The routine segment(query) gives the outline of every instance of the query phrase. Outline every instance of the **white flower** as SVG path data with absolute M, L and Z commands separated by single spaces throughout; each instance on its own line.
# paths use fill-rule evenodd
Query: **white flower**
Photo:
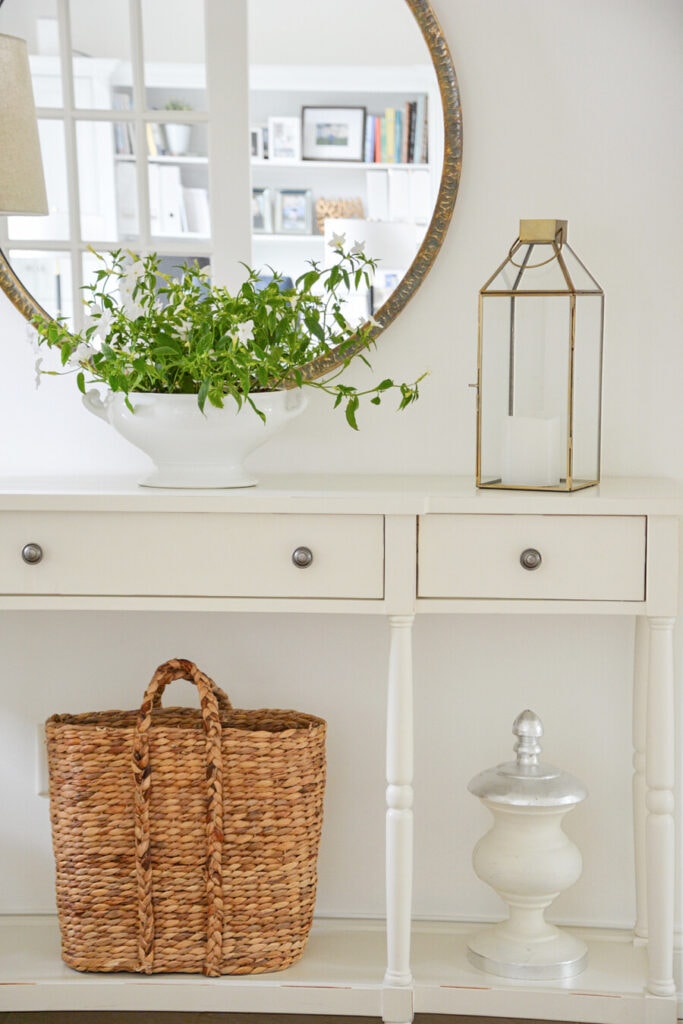
M 27 322 L 26 329 L 26 339 L 30 346 L 33 352 L 37 354 L 40 350 L 39 343 L 39 336 L 35 327 L 31 324 Z
M 132 292 L 124 291 L 121 297 L 121 305 L 124 313 L 129 320 L 133 321 L 145 315 L 145 311 L 144 307 L 138 300 L 133 298 Z
M 120 278 L 122 286 L 133 288 L 145 276 L 145 268 L 143 260 L 134 257 L 125 267 Z
M 239 324 L 237 327 L 237 341 L 241 344 L 245 344 L 253 338 L 253 321 L 250 320 Z
M 73 352 L 68 359 L 68 366 L 77 367 L 83 362 L 87 361 L 94 354 L 95 350 L 89 342 L 83 340 Z
M 135 320 L 144 315 L 145 311 L 144 305 L 134 295 L 137 286 L 145 274 L 144 261 L 135 258 L 125 268 L 119 280 L 119 287 L 121 306 L 128 320 Z
M 43 357 L 36 359 L 34 368 L 35 374 L 35 385 L 36 391 L 39 387 L 41 382 L 41 366 L 43 362 Z
M 93 335 L 105 341 L 109 332 L 113 318 L 113 314 L 112 310 L 103 308 L 102 306 L 96 303 L 92 303 L 88 309 L 88 313 L 85 319 L 85 331 L 91 327 L 95 327 Z
M 335 250 L 337 250 L 343 247 L 345 243 L 345 234 L 341 234 L 339 235 L 333 232 L 331 240 L 328 245 Z
M 354 256 L 364 256 L 365 241 L 354 241 L 354 243 L 350 250 L 350 255 Z
M 179 323 L 176 327 L 176 336 L 182 341 L 186 341 L 187 338 L 192 328 L 192 322 L 189 320 L 184 320 Z

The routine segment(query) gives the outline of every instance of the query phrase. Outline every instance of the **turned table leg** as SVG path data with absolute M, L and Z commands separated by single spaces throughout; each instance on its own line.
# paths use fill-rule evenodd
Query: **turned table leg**
M 647 990 L 654 995 L 672 996 L 676 990 L 673 978 L 674 884 L 675 861 L 674 794 L 674 714 L 673 617 L 649 617 L 649 670 L 647 708 L 646 795 L 647 908 L 649 971 Z
M 646 782 L 647 708 L 649 659 L 649 621 L 644 615 L 636 618 L 635 637 L 633 699 L 633 813 L 636 903 L 636 917 L 634 932 L 636 939 L 647 940 L 646 857 L 646 819 L 647 815 L 646 800 L 647 789 Z
M 387 708 L 386 774 L 387 778 L 386 855 L 387 968 L 384 981 L 388 985 L 410 986 L 412 980 L 410 961 L 413 840 L 413 719 L 412 656 L 412 615 L 390 617 L 391 636 Z

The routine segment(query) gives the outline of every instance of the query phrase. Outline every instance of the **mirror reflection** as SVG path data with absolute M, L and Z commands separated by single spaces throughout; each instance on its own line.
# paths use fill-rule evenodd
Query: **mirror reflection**
M 211 117 L 212 95 L 241 95 L 232 62 L 224 57 L 236 46 L 211 46 L 215 7 L 200 0 L 66 0 L 0 0 L 0 31 L 28 39 L 50 211 L 45 218 L 9 217 L 0 226 L 0 245 L 21 282 L 43 309 L 80 325 L 82 285 L 88 281 L 96 261 L 89 249 L 155 249 L 175 265 L 190 257 L 206 262 L 226 247 L 239 260 L 295 278 L 312 258 L 324 264 L 334 255 L 328 243 L 336 234 L 365 243 L 367 253 L 380 261 L 373 288 L 359 299 L 359 316 L 376 313 L 404 279 L 429 230 L 444 166 L 443 88 L 414 11 L 429 6 L 416 0 L 347 0 L 344 5 L 322 5 L 316 0 L 247 0 L 246 25 L 236 14 L 239 3 L 220 13 L 222 19 L 235 17 L 235 31 L 247 29 L 249 66 L 247 137 L 238 149 Z M 216 151 L 228 141 L 233 165 L 245 164 L 244 188 L 227 195 L 211 173 Z M 238 211 L 249 228 L 240 239 Z M 458 185 L 451 180 L 451 209 Z

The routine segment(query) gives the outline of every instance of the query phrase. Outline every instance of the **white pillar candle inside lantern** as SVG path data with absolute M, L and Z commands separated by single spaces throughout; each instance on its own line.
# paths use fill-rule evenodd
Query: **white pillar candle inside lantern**
M 502 471 L 502 483 L 507 484 L 537 486 L 557 486 L 560 482 L 562 463 L 560 435 L 560 422 L 558 417 L 547 418 L 518 416 L 507 416 L 504 421 L 503 436 Z
M 569 491 L 595 485 L 599 480 L 603 307 L 603 291 L 567 243 L 567 221 L 521 221 L 519 235 L 505 259 L 480 291 L 477 393 L 477 487 L 488 487 Z
M 508 906 L 509 915 L 507 919 L 472 936 L 468 943 L 468 957 L 474 965 L 489 973 L 505 977 L 540 980 L 574 977 L 585 968 L 587 954 L 585 942 L 545 921 L 545 911 L 557 896 L 578 880 L 582 867 L 581 853 L 562 830 L 562 818 L 588 795 L 582 783 L 567 773 L 538 761 L 541 750 L 539 739 L 543 732 L 541 721 L 532 711 L 525 710 L 514 722 L 516 760 L 483 772 L 472 779 L 468 787 L 494 815 L 494 827 L 478 842 L 473 855 L 473 865 L 478 876 L 495 890 Z

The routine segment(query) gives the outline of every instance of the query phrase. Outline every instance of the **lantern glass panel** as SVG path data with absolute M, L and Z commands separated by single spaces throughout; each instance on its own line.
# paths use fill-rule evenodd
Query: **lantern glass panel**
M 576 480 L 598 480 L 600 463 L 600 437 L 603 303 L 602 295 L 577 295 L 576 302 L 573 405 L 573 475 Z
M 567 474 L 568 386 L 571 317 L 568 296 L 487 296 L 482 299 L 482 333 L 485 340 L 481 358 L 481 424 L 480 447 L 482 480 L 510 486 L 559 486 Z

